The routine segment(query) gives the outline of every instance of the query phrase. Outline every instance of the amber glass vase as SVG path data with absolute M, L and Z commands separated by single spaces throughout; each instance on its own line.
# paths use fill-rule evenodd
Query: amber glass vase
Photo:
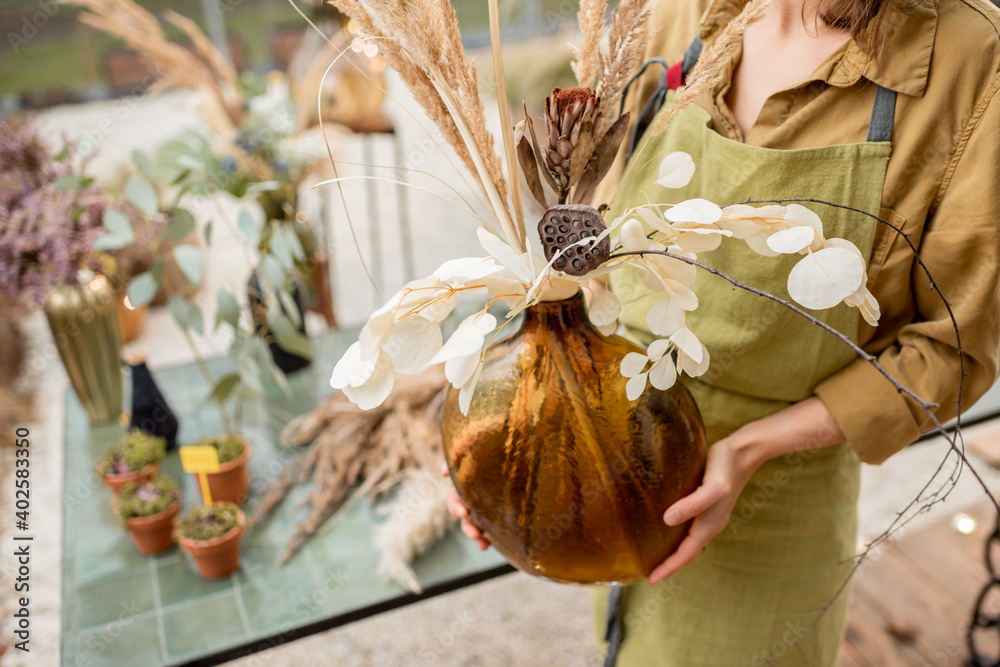
M 581 294 L 567 300 L 541 303 L 527 310 L 519 331 L 487 350 L 483 372 L 467 416 L 459 411 L 457 390 L 451 390 L 445 405 L 443 424 L 445 450 L 453 483 L 491 542 L 518 570 L 560 582 L 605 585 L 626 583 L 642 579 L 675 550 L 686 534 L 689 526 L 667 527 L 662 518 L 667 506 L 697 488 L 705 467 L 706 445 L 700 414 L 689 392 L 680 384 L 665 392 L 649 387 L 637 401 L 628 401 L 619 363 L 627 353 L 642 350 L 621 337 L 602 337 L 589 322 Z

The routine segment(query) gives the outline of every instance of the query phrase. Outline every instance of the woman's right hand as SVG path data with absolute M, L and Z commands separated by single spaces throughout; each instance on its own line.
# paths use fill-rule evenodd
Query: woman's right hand
M 461 527 L 464 534 L 471 539 L 477 541 L 481 550 L 485 550 L 490 547 L 490 543 L 484 536 L 481 528 L 470 520 L 470 512 L 468 507 L 460 497 L 453 486 L 448 493 L 446 502 L 449 513 L 453 516 L 461 521 Z M 442 471 L 444 476 L 448 475 L 446 466 Z

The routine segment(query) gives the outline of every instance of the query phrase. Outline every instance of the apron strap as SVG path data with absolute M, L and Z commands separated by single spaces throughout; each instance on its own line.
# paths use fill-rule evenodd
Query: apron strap
M 686 80 L 687 76 L 697 63 L 701 55 L 703 46 L 700 36 L 696 36 L 686 49 L 681 64 L 683 76 Z
M 632 126 L 626 157 L 626 162 L 630 159 L 641 137 L 663 105 L 668 90 L 675 90 L 684 84 L 684 80 L 697 63 L 702 51 L 702 44 L 700 36 L 696 36 L 685 51 L 682 61 L 670 67 L 663 58 L 654 58 L 646 61 L 624 87 L 619 115 L 624 111 L 625 100 L 631 86 L 646 70 L 651 64 L 661 64 L 666 71 L 657 88 L 644 106 Z
M 867 142 L 891 142 L 897 97 L 897 92 L 878 85 L 872 111 L 867 138 Z
M 617 660 L 618 652 L 624 638 L 624 632 L 622 614 L 622 599 L 625 587 L 616 587 L 609 591 L 605 640 L 608 644 L 604 667 L 615 667 Z
M 645 105 L 633 125 L 626 155 L 626 161 L 631 158 L 639 140 L 663 105 L 668 90 L 675 90 L 684 84 L 687 76 L 697 63 L 703 48 L 701 38 L 697 35 L 687 48 L 681 61 L 670 66 L 661 58 L 655 58 L 645 62 L 638 72 L 630 79 L 623 91 L 620 114 L 624 111 L 625 98 L 632 84 L 654 63 L 664 65 L 666 71 L 659 85 Z M 867 138 L 867 142 L 891 142 L 897 96 L 896 92 L 878 85 L 871 116 Z

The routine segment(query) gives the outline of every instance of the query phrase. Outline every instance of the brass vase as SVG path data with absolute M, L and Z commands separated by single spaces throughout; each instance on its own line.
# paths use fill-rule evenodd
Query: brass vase
M 44 309 L 61 358 L 73 387 L 92 423 L 103 423 L 117 420 L 122 410 L 122 375 L 121 360 L 122 342 L 117 313 L 116 296 L 108 280 L 101 275 L 79 284 L 59 286 L 51 290 L 45 301 Z
M 487 350 L 483 370 L 467 416 L 459 411 L 457 390 L 451 390 L 445 404 L 443 422 L 445 452 L 453 483 L 491 543 L 512 565 L 527 573 L 566 583 L 613 585 L 641 580 L 678 547 L 690 526 L 667 527 L 662 516 L 668 506 L 698 487 L 707 458 L 703 423 L 690 393 L 679 383 L 666 392 L 649 387 L 637 401 L 628 401 L 619 365 L 626 354 L 641 349 L 618 336 L 602 337 L 589 322 L 581 294 L 568 300 L 541 303 L 527 310 L 519 331 Z

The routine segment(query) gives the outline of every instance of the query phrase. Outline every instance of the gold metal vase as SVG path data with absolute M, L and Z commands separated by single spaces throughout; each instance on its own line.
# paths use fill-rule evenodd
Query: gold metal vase
M 116 295 L 108 280 L 101 275 L 79 284 L 59 286 L 51 290 L 45 301 L 44 308 L 49 325 L 72 386 L 84 407 L 92 423 L 103 423 L 116 420 L 122 412 L 122 373 L 121 362 L 122 342 L 117 312 Z
M 699 486 L 707 455 L 704 428 L 692 396 L 680 383 L 665 392 L 649 387 L 637 401 L 628 401 L 619 365 L 626 354 L 641 349 L 620 337 L 602 337 L 589 322 L 581 294 L 571 299 L 539 304 L 527 310 L 520 330 L 487 350 L 482 374 L 467 415 L 459 411 L 457 390 L 451 390 L 444 407 L 443 428 L 445 451 L 453 483 L 491 543 L 520 571 L 567 583 L 611 585 L 641 580 L 678 547 L 690 526 L 668 527 L 662 517 L 667 507 Z

